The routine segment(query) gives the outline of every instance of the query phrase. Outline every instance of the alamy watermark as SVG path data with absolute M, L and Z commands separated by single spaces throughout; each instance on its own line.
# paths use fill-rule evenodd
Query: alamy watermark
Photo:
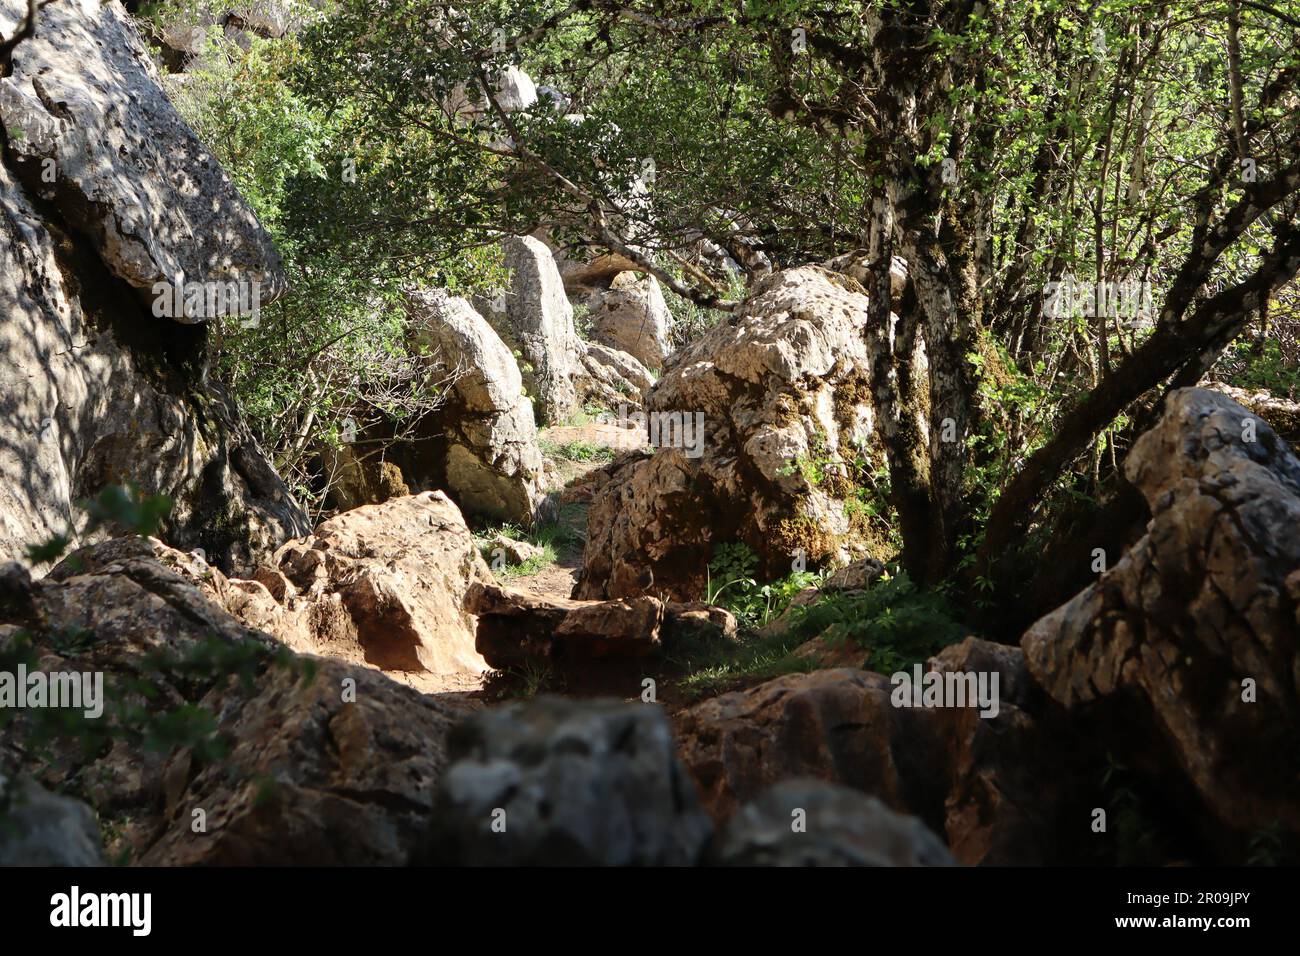
M 261 299 L 261 282 L 243 280 L 188 282 L 181 276 L 170 282 L 161 280 L 152 286 L 154 317 L 183 318 L 201 321 L 223 318 L 240 318 L 244 328 L 256 328 L 260 323 Z
M 1043 315 L 1056 318 L 1070 317 L 1148 319 L 1154 318 L 1150 283 L 1142 280 L 1127 279 L 1100 282 L 1076 279 L 1072 274 L 1066 274 L 1058 281 L 1046 282 L 1044 289 Z
M 687 458 L 696 459 L 702 457 L 705 437 L 705 416 L 703 412 L 669 412 L 630 410 L 627 404 L 623 403 L 619 407 L 617 420 L 605 415 L 598 419 L 608 424 L 612 422 L 624 428 L 635 428 L 645 433 L 649 444 L 655 448 L 667 447 L 683 449 Z
M 0 709 L 42 709 L 46 708 L 82 710 L 86 719 L 97 719 L 102 715 L 104 707 L 104 672 L 46 672 L 38 670 L 28 671 L 26 665 L 19 663 L 16 672 L 0 671 Z
M 892 675 L 891 684 L 895 687 L 890 696 L 893 706 L 904 708 L 955 708 L 978 707 L 980 717 L 986 719 L 996 717 L 1000 711 L 999 698 L 999 686 L 1000 676 L 998 672 L 926 671 L 919 662 L 913 666 L 912 673 L 900 671 Z

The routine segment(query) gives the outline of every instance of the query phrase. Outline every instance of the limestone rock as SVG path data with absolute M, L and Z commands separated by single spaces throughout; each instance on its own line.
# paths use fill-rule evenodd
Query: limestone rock
M 1073 790 L 1082 790 L 1092 771 L 1072 762 L 1069 755 L 1084 749 L 1082 743 L 1040 717 L 1041 694 L 1029 678 L 1019 651 L 971 638 L 930 660 L 929 670 L 999 676 L 998 714 L 985 719 L 976 707 L 897 707 L 890 698 L 895 686 L 887 676 L 848 668 L 792 674 L 700 703 L 677 715 L 676 728 L 682 760 L 698 784 L 704 806 L 717 821 L 726 820 L 771 785 L 801 777 L 812 777 L 873 795 L 893 810 L 918 817 L 932 832 L 944 834 L 955 858 L 964 864 L 1031 865 L 1069 860 L 1074 848 L 1059 845 Z
M 646 398 L 646 410 L 660 433 L 654 457 L 625 463 L 593 500 L 588 517 L 588 545 L 577 598 L 625 597 L 640 593 L 637 581 L 649 567 L 657 593 L 689 600 L 702 594 L 713 545 L 737 541 L 748 545 L 760 559 L 759 573 L 770 577 L 786 573 L 800 550 L 810 564 L 844 560 L 857 531 L 841 496 L 847 494 L 846 463 L 872 432 L 874 413 L 869 385 L 870 355 L 864 334 L 868 302 L 858 283 L 814 266 L 784 271 L 760 280 L 738 312 L 674 358 Z M 827 477 L 814 484 L 797 463 L 814 460 Z M 682 427 L 701 429 L 692 449 L 689 441 L 672 439 Z
M 261 304 L 270 304 L 286 287 L 279 258 L 269 237 L 216 161 L 202 146 L 165 96 L 142 40 L 119 4 L 87 0 L 65 0 L 43 7 L 36 36 L 17 47 L 12 75 L 0 81 L 0 111 L 20 179 L 47 195 L 70 226 L 88 238 L 109 270 L 139 292 L 143 301 L 154 301 L 156 283 L 234 283 L 258 293 Z M 21 0 L 3 0 L 0 15 L 7 36 L 27 9 Z M 52 168 L 57 182 L 45 184 L 41 173 Z M 179 321 L 199 321 L 197 317 L 181 315 Z
M 185 269 L 187 280 L 227 279 L 237 275 L 267 283 L 264 303 L 280 282 L 278 260 L 257 221 L 157 88 L 149 60 L 118 5 L 75 0 L 42 8 L 38 37 L 18 46 L 14 75 L 0 82 L 0 117 L 9 131 L 10 159 L 0 167 L 0 364 L 4 369 L 0 416 L 10 424 L 0 456 L 0 557 L 20 557 L 27 547 L 80 526 L 72 501 L 96 497 L 105 486 L 133 481 L 147 494 L 168 494 L 176 503 L 166 536 L 183 549 L 199 547 L 227 570 L 245 570 L 290 536 L 308 531 L 308 520 L 216 384 L 202 381 L 204 329 L 153 316 L 141 296 L 164 270 Z M 8 0 L 0 4 L 0 34 L 10 35 L 27 5 Z M 58 196 L 51 205 L 38 202 L 44 169 L 56 171 Z M 57 117 L 42 104 L 58 102 Z
M 734 617 L 723 609 L 704 605 L 667 603 L 650 596 L 611 601 L 579 601 L 536 596 L 489 584 L 476 583 L 470 588 L 466 606 L 478 617 L 476 647 L 491 666 L 503 670 L 540 662 L 580 672 L 598 662 L 625 662 L 660 656 L 679 639 L 730 641 L 737 631 Z
M 499 555 L 507 564 L 517 566 L 532 560 L 540 558 L 545 554 L 545 549 L 527 542 L 518 540 L 499 533 L 489 540 L 484 549 L 488 554 L 494 558 Z
M 1205 383 L 1204 388 L 1224 394 L 1267 422 L 1278 435 L 1294 446 L 1300 441 L 1300 403 L 1284 397 L 1274 395 L 1267 390 L 1239 388 L 1216 382 Z
M 25 777 L 9 780 L 0 774 L 0 866 L 44 867 L 49 866 L 80 867 L 104 865 L 99 826 L 90 807 L 80 801 L 50 793 L 33 780 Z
M 644 395 L 653 385 L 654 379 L 649 370 L 630 354 L 595 342 L 587 342 L 583 358 L 583 366 L 587 377 L 582 383 L 585 394 L 611 408 L 626 406 L 632 409 L 640 408 Z
M 840 784 L 877 796 L 894 809 L 919 816 L 933 829 L 942 832 L 944 789 L 940 743 L 929 711 L 895 709 L 889 700 L 892 689 L 888 677 L 860 670 L 836 669 L 782 676 L 751 689 L 727 694 L 695 705 L 677 716 L 676 729 L 682 760 L 698 784 L 703 804 L 716 820 L 725 820 L 767 788 L 788 778 L 811 777 Z
M 349 511 L 321 524 L 307 540 L 289 542 L 276 554 L 274 566 L 297 591 L 283 605 L 291 619 L 306 616 L 312 643 L 304 647 L 287 640 L 296 649 L 325 653 L 394 670 L 425 670 L 436 674 L 481 673 L 486 667 L 474 647 L 474 621 L 464 602 L 472 583 L 492 578 L 456 505 L 440 492 L 427 492 Z
M 85 549 L 40 581 L 0 574 L 6 599 L 0 602 L 0 647 L 22 627 L 32 638 L 45 671 L 104 672 L 107 705 L 92 729 L 107 745 L 87 750 L 73 738 L 59 737 L 49 758 L 17 769 L 40 774 L 41 783 L 57 791 L 75 786 L 114 834 L 109 855 L 130 849 L 134 860 L 152 865 L 404 864 L 428 822 L 449 728 L 465 714 L 464 707 L 417 693 L 368 668 L 289 654 L 271 636 L 247 627 L 208 598 L 204 586 L 153 557 L 151 544 L 140 539 L 122 539 Z M 204 810 L 206 832 L 194 832 L 195 809 Z M 228 753 L 210 749 L 219 738 L 231 744 Z M 192 557 L 171 551 L 177 561 L 197 567 Z M 175 720 L 189 710 L 194 717 L 187 723 Z
M 1145 536 L 1083 593 L 1036 623 L 1021 640 L 1030 673 L 1052 698 L 1069 711 L 1095 719 L 1122 719 L 1126 702 L 1135 697 L 1146 704 L 1155 723 L 1148 746 L 1176 766 L 1222 828 L 1240 835 L 1276 823 L 1300 834 L 1300 768 L 1279 755 L 1300 753 L 1300 536 L 1300 462 L 1266 422 L 1227 397 L 1201 389 L 1182 389 L 1169 395 L 1160 421 L 1133 445 L 1124 472 L 1145 497 L 1153 515 Z M 1122 743 L 1137 745 L 1132 731 Z
M 432 452 L 440 460 L 436 482 L 447 489 L 466 513 L 529 526 L 543 496 L 543 460 L 538 446 L 533 406 L 524 392 L 519 368 L 512 354 L 495 331 L 466 300 L 448 295 L 444 290 L 426 290 L 407 298 L 422 341 L 436 349 L 441 361 L 455 374 L 453 399 L 435 413 L 425 428 L 437 448 Z
M 673 751 L 667 720 L 657 706 L 606 700 L 576 701 L 548 697 L 483 710 L 456 729 L 452 739 L 453 762 L 442 778 L 426 861 L 445 864 L 583 866 L 689 865 L 697 861 L 712 830 Z
M 361 457 L 354 446 L 344 445 L 338 448 L 324 448 L 321 453 L 326 475 L 330 477 L 329 499 L 338 510 L 347 511 L 365 504 L 378 504 L 396 497 L 404 497 L 412 494 L 400 470 L 393 462 L 372 457 Z
M 710 860 L 714 865 L 762 866 L 940 866 L 956 864 L 947 848 L 921 821 L 892 811 L 879 800 L 849 788 L 809 779 L 794 779 L 773 786 L 733 816 L 711 849 Z M 801 829 L 794 829 L 795 814 L 800 814 Z
M 599 343 L 629 354 L 652 372 L 662 369 L 671 351 L 671 332 L 672 318 L 656 278 L 625 271 L 615 276 L 608 288 L 591 296 L 587 301 L 593 338 Z
M 649 372 L 633 355 L 580 339 L 574 324 L 573 311 L 552 252 L 543 241 L 531 236 L 509 238 L 503 242 L 506 265 L 513 274 L 503 302 L 484 299 L 476 303 L 510 350 L 518 354 L 525 388 L 535 398 L 537 421 L 543 424 L 555 424 L 570 418 L 586 402 L 593 399 L 607 405 L 621 401 L 639 405 L 642 391 L 654 380 Z
M 574 327 L 572 310 L 550 252 L 543 243 L 530 237 L 512 237 L 504 240 L 505 263 L 512 273 L 511 285 L 506 296 L 504 315 L 489 313 L 489 319 L 510 349 L 521 353 L 521 361 L 532 368 L 524 373 L 524 384 L 536 398 L 539 422 L 555 423 L 570 417 L 580 406 L 574 380 L 582 375 L 581 361 L 583 346 Z
M 287 543 L 274 556 L 275 565 L 260 566 L 252 579 L 229 578 L 197 555 L 180 552 L 154 539 L 123 537 L 77 551 L 50 573 L 53 579 L 111 568 L 125 561 L 146 561 L 169 570 L 245 626 L 270 634 L 291 650 L 394 671 L 425 671 L 440 675 L 478 675 L 486 666 L 474 649 L 475 621 L 466 604 L 466 593 L 473 583 L 492 579 L 455 505 L 442 492 L 428 492 L 355 509 L 322 523 L 313 535 Z

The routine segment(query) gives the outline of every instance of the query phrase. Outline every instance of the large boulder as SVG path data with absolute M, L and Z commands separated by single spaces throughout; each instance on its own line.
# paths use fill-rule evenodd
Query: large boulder
M 1240 857 L 1249 835 L 1274 825 L 1300 835 L 1300 767 L 1288 756 L 1300 753 L 1300 539 L 1300 462 L 1266 422 L 1227 397 L 1201 389 L 1181 389 L 1168 396 L 1159 422 L 1135 443 L 1124 466 L 1127 477 L 1143 494 L 1153 514 L 1145 536 L 1085 591 L 1035 624 L 1021 641 L 1029 671 L 1049 696 L 1082 722 L 1111 729 L 1113 744 L 1131 764 L 1145 770 L 1175 767 L 1210 817 L 1204 828 L 1225 858 Z
M 736 635 L 736 619 L 725 609 L 698 604 L 666 603 L 650 596 L 611 601 L 578 601 L 532 595 L 494 585 L 475 582 L 467 595 L 466 608 L 478 617 L 476 647 L 490 666 L 503 670 L 541 664 L 567 670 L 579 675 L 597 665 L 636 662 L 670 653 L 678 642 L 728 641 Z
M 1083 749 L 1082 744 L 1048 719 L 1018 650 L 970 638 L 930 659 L 929 671 L 977 675 L 999 675 L 997 714 L 984 717 L 975 706 L 948 707 L 898 706 L 892 677 L 846 667 L 789 675 L 700 703 L 676 715 L 681 758 L 698 785 L 704 806 L 717 821 L 727 820 L 772 785 L 806 776 L 877 796 L 890 809 L 919 818 L 926 827 L 945 836 L 955 858 L 963 864 L 1042 864 L 1080 858 L 1079 844 L 1057 836 L 1068 823 L 1075 791 L 1083 791 L 1091 771 L 1067 756 Z
M 944 843 L 915 818 L 893 812 L 879 800 L 852 789 L 812 779 L 793 779 L 770 788 L 732 817 L 711 848 L 709 860 L 714 865 L 745 866 L 945 866 L 955 862 Z
M 164 94 L 146 48 L 119 4 L 90 0 L 65 0 L 42 8 L 35 37 L 17 47 L 12 74 L 0 81 L 0 118 L 8 131 L 16 173 L 52 202 L 69 226 L 88 238 L 107 269 L 152 301 L 155 283 L 234 282 L 258 289 L 262 304 L 275 300 L 286 284 L 270 238 L 217 162 L 196 138 Z M 10 36 L 28 6 L 20 0 L 2 0 L 0 15 L 4 35 Z
M 1224 394 L 1267 422 L 1278 435 L 1293 445 L 1300 443 L 1300 403 L 1289 398 L 1273 394 L 1264 389 L 1251 389 L 1235 387 L 1218 382 L 1203 383 L 1204 388 Z
M 569 418 L 588 401 L 595 400 L 608 405 L 622 400 L 639 406 L 642 393 L 654 378 L 639 360 L 620 349 L 583 341 L 576 331 L 572 307 L 554 257 L 546 243 L 532 236 L 507 238 L 502 244 L 505 264 L 511 271 L 511 282 L 503 297 L 476 299 L 476 303 L 510 350 L 519 356 L 525 389 L 534 397 L 537 420 L 543 424 L 558 424 Z
M 575 379 L 581 377 L 583 346 L 574 326 L 573 312 L 549 249 L 540 241 L 531 237 L 510 237 L 502 243 L 506 266 L 512 273 L 511 284 L 506 294 L 504 312 L 488 311 L 487 316 L 510 349 L 518 353 L 529 368 L 524 375 L 524 384 L 537 403 L 538 420 L 542 423 L 558 423 L 571 416 L 580 406 Z
M 662 369 L 671 351 L 671 335 L 672 317 L 655 276 L 642 276 L 631 271 L 615 275 L 608 288 L 589 296 L 586 302 L 592 336 L 597 342 L 630 355 L 652 372 Z
M 442 777 L 438 803 L 424 860 L 440 864 L 625 866 L 630 865 L 691 865 L 698 860 L 712 829 L 675 754 L 667 720 L 658 706 L 607 700 L 578 701 L 546 697 L 531 702 L 511 704 L 479 712 L 455 730 L 451 740 L 453 763 Z
M 8 150 L 0 171 L 0 360 L 7 372 L 0 405 L 6 440 L 0 452 L 0 557 L 21 557 L 27 546 L 74 529 L 73 501 L 96 496 L 105 486 L 133 481 L 150 494 L 166 493 L 177 502 L 166 535 L 184 548 L 198 547 L 227 569 L 247 569 L 289 536 L 308 531 L 307 519 L 215 383 L 205 381 L 205 326 L 190 324 L 200 316 L 150 314 L 155 284 L 175 281 L 253 286 L 267 304 L 284 287 L 279 260 L 254 215 L 159 90 L 147 53 L 118 3 L 72 0 L 41 8 L 37 35 L 16 47 L 13 74 L 0 80 L 0 118 L 8 131 Z M 12 36 L 28 6 L 18 0 L 0 0 L 0 35 Z
M 802 267 L 760 279 L 738 312 L 674 358 L 646 398 L 647 432 L 657 449 L 652 457 L 625 461 L 593 500 L 588 519 L 588 546 L 576 598 L 626 597 L 644 592 L 647 569 L 653 579 L 653 593 L 685 601 L 702 595 L 714 545 L 740 540 L 754 550 L 764 576 L 784 576 L 800 553 L 809 564 L 845 559 L 864 549 L 862 519 L 844 504 L 852 490 L 847 467 L 872 433 L 874 414 L 869 384 L 871 358 L 866 333 L 869 300 L 856 281 L 817 267 Z
M 467 514 L 528 526 L 542 497 L 542 457 L 538 446 L 533 407 L 524 391 L 518 363 L 497 333 L 466 300 L 448 295 L 444 290 L 426 290 L 407 297 L 419 342 L 432 348 L 453 377 L 450 400 L 434 414 L 424 428 L 436 449 L 437 485 L 446 488 Z
M 278 551 L 270 570 L 284 576 L 279 602 L 287 618 L 284 634 L 293 648 L 362 661 L 387 670 L 426 671 L 436 674 L 479 674 L 487 668 L 474 646 L 475 621 L 465 602 L 471 585 L 492 578 L 456 505 L 440 492 L 426 492 L 348 511 L 321 524 L 309 539 L 291 541 Z M 305 620 L 309 643 L 303 646 L 292 641 Z M 264 625 L 277 633 L 273 619 Z
M 644 365 L 629 353 L 595 342 L 586 342 L 582 362 L 587 377 L 580 384 L 584 395 L 610 408 L 622 405 L 639 408 L 644 394 L 653 385 L 654 377 Z
M 104 866 L 99 826 L 92 809 L 81 801 L 51 793 L 29 777 L 9 780 L 0 772 L 0 867 L 15 866 L 33 867 L 58 866 Z
M 84 551 L 39 582 L 12 564 L 0 576 L 0 651 L 16 651 L 29 639 L 34 660 L 45 672 L 103 673 L 105 705 L 100 717 L 65 721 L 51 743 L 6 758 L 54 791 L 75 791 L 95 809 L 111 837 L 107 851 L 152 865 L 404 864 L 428 822 L 448 731 L 465 713 L 464 706 L 405 688 L 372 669 L 292 654 L 270 636 L 245 626 L 216 604 L 191 580 L 148 555 L 109 542 Z M 41 714 L 23 710 L 14 729 L 19 739 L 33 740 L 27 723 Z M 117 547 L 118 557 L 97 551 Z
M 456 507 L 442 492 L 428 492 L 355 509 L 321 524 L 312 536 L 287 543 L 249 578 L 230 578 L 206 562 L 200 552 L 183 553 L 151 538 L 123 537 L 79 550 L 51 572 L 51 579 L 98 571 L 132 560 L 157 563 L 200 590 L 206 598 L 247 626 L 272 635 L 290 649 L 390 671 L 451 678 L 479 676 L 486 666 L 474 649 L 475 619 L 466 601 L 469 588 L 492 577 Z

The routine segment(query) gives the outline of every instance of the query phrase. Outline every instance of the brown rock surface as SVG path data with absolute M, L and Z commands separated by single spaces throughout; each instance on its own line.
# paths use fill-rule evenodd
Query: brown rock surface
M 0 602 L 0 646 L 13 647 L 21 629 L 32 639 L 36 656 L 45 671 L 103 672 L 106 700 L 103 717 L 82 722 L 44 751 L 8 757 L 58 792 L 75 792 L 92 805 L 113 835 L 110 857 L 128 848 L 134 860 L 152 864 L 400 864 L 406 862 L 432 808 L 436 779 L 445 762 L 446 732 L 465 710 L 396 684 L 374 670 L 290 654 L 270 636 L 247 627 L 207 597 L 198 583 L 148 554 L 150 545 L 137 539 L 131 546 L 113 542 L 78 552 L 78 568 L 66 561 L 48 578 L 34 582 L 18 571 L 3 575 L 4 602 Z M 87 750 L 79 737 L 103 742 Z
M 1034 625 L 1021 640 L 1030 674 L 1057 703 L 1088 718 L 1117 717 L 1131 700 L 1142 702 L 1155 729 L 1155 748 L 1173 761 L 1222 827 L 1244 833 L 1279 822 L 1294 833 L 1300 831 L 1300 766 L 1286 756 L 1300 753 L 1300 536 L 1300 463 L 1267 424 L 1227 397 L 1201 389 L 1182 389 L 1170 395 L 1159 423 L 1136 442 L 1125 464 L 1126 476 L 1143 493 L 1153 513 L 1146 535 L 1090 587 Z

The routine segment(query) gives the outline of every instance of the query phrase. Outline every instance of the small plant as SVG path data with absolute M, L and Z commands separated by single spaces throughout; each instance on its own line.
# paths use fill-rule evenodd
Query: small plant
M 612 461 L 616 454 L 614 449 L 584 441 L 578 440 L 562 444 L 543 441 L 540 448 L 546 456 L 575 462 Z
M 825 593 L 815 603 L 794 608 L 791 632 L 805 641 L 819 635 L 833 645 L 849 641 L 869 651 L 871 668 L 882 673 L 893 673 L 924 661 L 943 648 L 963 639 L 967 630 L 954 617 L 954 611 L 942 590 L 921 591 L 903 571 L 887 575 L 866 591 Z
M 755 578 L 758 558 L 746 544 L 740 542 L 718 545 L 707 569 L 706 582 L 706 602 L 728 608 L 743 628 L 762 628 L 784 610 L 799 592 L 819 585 L 825 575 L 806 571 L 799 571 L 762 585 Z

